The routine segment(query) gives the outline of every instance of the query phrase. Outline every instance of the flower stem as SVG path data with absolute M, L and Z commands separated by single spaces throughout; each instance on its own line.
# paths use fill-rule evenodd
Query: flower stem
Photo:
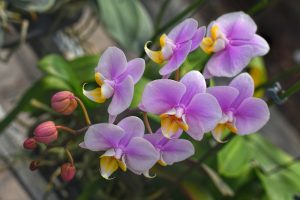
M 91 122 L 87 111 L 86 108 L 81 100 L 77 97 L 75 97 L 75 98 L 80 105 L 84 114 L 84 115 L 87 125 L 91 125 Z
M 178 68 L 175 73 L 175 80 L 178 81 L 180 80 L 180 68 Z
M 150 125 L 147 114 L 147 112 L 143 112 L 143 117 L 145 126 L 148 132 L 148 133 L 153 134 L 153 132 Z
M 79 134 L 87 130 L 89 126 L 87 126 L 77 130 L 72 129 L 68 127 L 62 126 L 56 126 L 57 129 L 60 129 L 67 132 L 72 134 L 75 135 Z
M 280 95 L 280 98 L 283 99 L 287 98 L 291 96 L 300 90 L 300 81 L 299 81 L 296 83 Z
M 74 166 L 74 160 L 72 155 L 70 151 L 68 150 L 70 149 L 65 148 L 65 151 L 67 155 L 68 159 L 72 166 L 73 164 Z

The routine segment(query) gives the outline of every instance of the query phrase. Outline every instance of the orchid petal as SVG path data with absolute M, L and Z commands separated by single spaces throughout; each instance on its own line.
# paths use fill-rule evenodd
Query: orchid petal
M 154 166 L 154 164 L 158 161 L 159 157 L 158 153 L 150 142 L 143 138 L 138 137 L 134 137 L 129 143 L 125 150 L 125 162 L 127 165 L 128 169 L 129 169 L 135 173 L 140 174 L 141 174 L 147 171 Z
M 239 92 L 236 88 L 228 86 L 214 86 L 216 87 L 211 87 L 207 89 L 207 93 L 208 93 L 214 96 L 217 100 L 223 112 L 226 112 L 230 107 L 235 100 L 239 94 Z
M 205 69 L 205 73 L 204 71 L 205 78 L 210 78 L 205 75 L 208 74 L 215 76 L 219 76 L 230 77 L 237 75 L 239 73 L 247 66 L 251 59 L 253 55 L 253 47 L 249 45 L 239 46 L 226 45 L 228 46 L 225 49 L 214 54 L 207 63 Z
M 96 71 L 100 73 L 106 78 L 112 80 L 123 73 L 126 69 L 127 64 L 127 60 L 125 55 L 123 52 L 123 51 L 116 47 L 108 47 L 102 55 L 97 66 Z
M 269 119 L 270 115 L 268 107 L 266 103 L 262 100 L 258 98 L 250 97 L 246 99 L 240 104 L 240 105 L 234 115 L 235 117 L 235 125 L 237 129 L 238 134 L 244 135 L 247 134 L 253 133 L 257 131 L 263 127 L 267 122 Z
M 102 103 L 106 101 L 106 99 L 103 95 L 100 87 L 95 88 L 97 89 L 89 90 L 89 91 L 84 89 L 84 85 L 83 88 L 83 94 L 89 99 L 97 103 Z
M 124 76 L 124 78 L 129 75 L 132 77 L 134 84 L 138 82 L 142 76 L 144 72 L 145 68 L 145 63 L 144 59 L 140 58 L 136 58 L 128 62 L 126 71 L 121 75 L 122 79 Z
M 166 75 L 171 73 L 179 68 L 182 64 L 186 58 L 190 51 L 192 42 L 191 40 L 188 41 L 179 45 L 174 51 L 172 56 L 166 65 L 162 67 L 159 71 L 160 75 Z
M 229 86 L 236 88 L 239 92 L 239 94 L 232 106 L 234 107 L 238 107 L 241 102 L 245 99 L 249 97 L 252 97 L 254 93 L 254 82 L 251 76 L 247 73 L 242 73 L 236 77 L 230 82 Z
M 110 176 L 118 169 L 118 165 L 117 161 L 114 157 L 106 156 L 105 156 L 100 158 L 100 172 L 102 177 L 108 180 L 111 180 Z
M 117 147 L 121 139 L 124 135 L 124 130 L 117 126 L 112 124 L 102 123 L 100 124 L 96 124 L 89 127 L 85 135 L 84 140 L 85 148 L 86 148 L 92 151 L 103 151 L 108 149 Z
M 189 40 L 194 36 L 196 31 L 197 31 L 198 22 L 195 19 L 189 18 L 185 20 L 172 29 L 168 35 L 169 38 L 175 42 L 173 43 L 181 43 L 185 42 Z
M 187 105 L 191 100 L 197 93 L 204 93 L 206 90 L 206 83 L 204 78 L 202 74 L 198 71 L 193 70 L 184 75 L 180 81 L 182 83 L 186 86 L 186 91 L 182 99 L 181 98 L 181 103 Z
M 130 106 L 133 96 L 134 88 L 134 84 L 132 79 L 131 76 L 129 76 L 126 78 L 121 82 L 116 84 L 114 94 L 111 102 L 108 108 L 108 113 L 111 115 L 117 115 L 124 111 L 125 110 Z
M 192 99 L 190 103 L 186 109 L 186 119 L 188 126 L 189 124 L 189 129 L 187 132 L 190 136 L 196 140 L 201 140 L 205 132 L 211 131 L 216 125 L 218 123 L 222 116 L 222 112 L 220 107 L 216 99 L 212 95 L 203 93 L 199 93 Z
M 194 148 L 191 142 L 187 140 L 183 139 L 173 139 L 171 140 L 170 140 L 165 144 L 161 150 L 163 152 L 162 155 L 163 161 L 165 161 L 168 165 L 172 165 L 173 163 L 182 161 L 188 158 L 194 154 L 195 152 Z
M 234 12 L 226 14 L 223 15 L 216 20 L 216 22 L 220 27 L 222 32 L 225 34 L 228 39 L 243 40 L 251 39 L 255 33 L 257 29 L 257 27 L 255 23 L 251 17 L 245 13 L 240 11 L 241 12 Z
M 121 139 L 120 144 L 123 144 L 125 147 L 133 137 L 143 137 L 145 129 L 144 125 L 141 119 L 137 117 L 133 116 L 131 116 L 125 118 L 118 123 L 118 126 L 122 128 L 124 131 L 124 137 Z
M 192 42 L 191 49 L 190 51 L 194 51 L 195 50 L 199 47 L 201 42 L 205 35 L 206 29 L 206 28 L 207 27 L 203 26 L 201 27 L 197 30 L 192 38 Z
M 161 79 L 163 80 L 155 80 L 147 84 L 145 87 L 142 97 L 141 107 L 144 111 L 149 112 L 155 114 L 162 114 L 173 108 L 173 107 L 179 103 L 186 90 L 184 84 L 171 80 L 165 79 Z

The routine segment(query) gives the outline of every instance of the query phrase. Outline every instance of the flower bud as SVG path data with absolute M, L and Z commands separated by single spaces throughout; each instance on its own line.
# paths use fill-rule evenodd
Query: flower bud
M 33 171 L 37 169 L 38 169 L 40 162 L 35 160 L 33 161 L 31 161 L 29 168 L 32 172 Z
M 39 126 L 38 125 L 34 131 L 34 137 L 36 141 L 46 144 L 48 144 L 56 140 L 57 140 L 58 134 L 57 128 L 56 127 L 54 123 L 55 122 L 49 121 L 41 123 Z
M 32 150 L 36 148 L 37 146 L 36 140 L 33 138 L 28 138 L 24 141 L 23 146 L 23 148 L 30 150 Z
M 61 176 L 63 180 L 67 182 L 71 181 L 74 177 L 76 172 L 75 166 L 70 163 L 64 163 L 61 167 Z
M 51 107 L 57 112 L 65 115 L 69 115 L 77 108 L 77 104 L 78 105 L 76 100 L 74 94 L 68 91 L 62 91 L 60 92 L 59 92 L 54 95 L 53 96 L 51 100 Z

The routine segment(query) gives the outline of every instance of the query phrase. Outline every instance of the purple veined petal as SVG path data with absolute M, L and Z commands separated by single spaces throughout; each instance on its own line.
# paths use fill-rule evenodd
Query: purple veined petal
M 252 97 L 254 93 L 254 82 L 251 76 L 247 73 L 242 73 L 236 77 L 230 82 L 229 86 L 236 88 L 239 92 L 239 94 L 232 106 L 234 107 L 238 107 L 243 100 L 249 97 Z
M 86 148 L 92 151 L 102 151 L 117 147 L 120 141 L 124 135 L 125 134 L 123 130 L 119 127 L 115 125 L 106 123 L 100 123 L 102 124 L 98 124 L 90 126 L 85 135 L 84 140 L 85 148 Z
M 252 39 L 252 38 L 255 33 L 257 29 L 257 27 L 255 23 L 251 17 L 245 13 L 241 11 L 239 12 L 234 12 L 222 15 L 216 21 L 216 22 L 220 27 L 223 33 L 226 35 L 227 39 L 232 40 L 248 40 Z
M 175 43 L 182 43 L 192 39 L 192 38 L 197 30 L 198 24 L 198 23 L 195 19 L 189 18 L 185 20 L 172 29 L 168 35 L 168 39 L 169 37 Z
M 249 42 L 254 48 L 253 56 L 255 57 L 258 56 L 262 56 L 268 53 L 270 49 L 269 45 L 265 39 L 260 36 L 256 34 L 255 34 L 251 41 Z
M 123 73 L 124 72 L 125 72 L 127 64 L 127 60 L 125 55 L 123 52 L 123 51 L 116 47 L 111 47 L 107 48 L 100 58 L 96 71 L 100 73 L 106 78 L 112 80 Z
M 138 82 L 142 76 L 144 72 L 145 68 L 145 63 L 144 59 L 140 58 L 136 58 L 128 62 L 126 71 L 117 79 L 122 80 L 125 78 L 129 75 L 132 77 L 134 84 Z
M 195 50 L 200 46 L 200 42 L 201 43 L 203 38 L 204 38 L 206 32 L 206 28 L 207 27 L 203 26 L 201 27 L 197 30 L 192 38 L 192 43 L 190 52 Z
M 186 91 L 182 99 L 181 98 L 181 103 L 185 105 L 188 105 L 192 98 L 198 93 L 204 93 L 206 90 L 206 83 L 204 78 L 202 74 L 198 71 L 192 70 L 183 76 L 180 81 L 182 83 L 186 86 Z
M 135 137 L 129 142 L 128 146 L 124 149 L 125 155 L 125 164 L 126 162 L 128 168 L 135 173 L 142 174 L 142 173 L 147 171 L 154 166 L 154 164 L 158 161 L 159 157 L 159 155 L 155 148 L 154 148 L 152 144 L 145 139 L 140 137 Z
M 129 76 L 126 78 L 121 82 L 116 84 L 115 87 L 114 96 L 113 94 L 112 100 L 108 108 L 108 113 L 111 115 L 117 115 L 124 111 L 125 110 L 130 106 L 133 96 L 134 88 L 134 84 L 132 79 L 131 76 Z
M 268 53 L 270 49 L 269 45 L 265 39 L 260 36 L 256 34 L 254 34 L 253 38 L 250 40 L 235 40 L 231 41 L 231 45 L 236 46 L 240 46 L 247 45 L 252 46 L 253 50 L 253 55 L 251 56 L 255 57 L 258 56 L 262 56 Z
M 145 87 L 142 97 L 141 107 L 144 111 L 149 112 L 155 114 L 162 114 L 166 112 L 171 109 L 179 103 L 186 90 L 185 86 L 181 83 L 173 80 L 166 79 L 163 79 L 159 80 L 155 80 L 147 84 Z
M 125 118 L 118 123 L 118 126 L 122 128 L 124 131 L 124 137 L 121 139 L 120 144 L 127 146 L 128 142 L 134 137 L 143 137 L 145 129 L 144 124 L 140 118 L 134 116 L 130 116 Z
M 161 141 L 162 140 L 165 138 L 162 134 L 156 133 L 152 134 L 146 134 L 145 133 L 144 138 L 148 141 L 155 147 L 157 147 Z
M 168 165 L 172 165 L 173 163 L 182 161 L 188 158 L 194 154 L 195 152 L 194 148 L 191 142 L 187 140 L 183 139 L 173 139 L 171 140 L 170 140 L 165 144 L 161 150 L 162 151 L 162 155 L 163 161 L 165 161 Z
M 249 46 L 250 45 L 238 46 L 234 46 L 228 45 L 225 49 L 221 51 L 216 53 L 210 58 L 205 67 L 208 72 L 210 75 L 219 77 L 221 76 L 228 77 L 232 77 L 238 74 L 239 73 L 247 66 L 251 59 L 253 55 L 253 47 Z M 207 72 L 204 73 L 207 74 Z
M 235 88 L 228 86 L 214 86 L 216 87 L 211 87 L 207 88 L 207 93 L 208 93 L 214 96 L 217 100 L 223 112 L 225 112 L 230 108 L 232 104 L 235 100 L 239 94 L 239 91 Z
M 191 48 L 192 41 L 190 40 L 186 42 L 179 45 L 174 51 L 172 56 L 166 65 L 162 67 L 159 71 L 160 75 L 165 76 L 163 75 L 167 75 L 173 72 L 179 68 L 185 60 L 189 53 Z
M 235 125 L 238 131 L 238 134 L 244 135 L 252 133 L 254 133 L 260 129 L 266 124 L 269 119 L 270 115 L 268 107 L 266 103 L 261 99 L 253 97 L 248 97 L 250 98 L 245 99 L 238 108 L 234 115 L 235 119 Z
M 196 140 L 201 140 L 205 132 L 208 132 L 215 128 L 216 124 L 218 123 L 222 116 L 222 111 L 216 99 L 216 98 L 209 94 L 203 93 L 199 93 L 192 99 L 190 103 L 186 109 L 186 121 L 189 127 L 188 131 L 187 132 L 190 136 Z

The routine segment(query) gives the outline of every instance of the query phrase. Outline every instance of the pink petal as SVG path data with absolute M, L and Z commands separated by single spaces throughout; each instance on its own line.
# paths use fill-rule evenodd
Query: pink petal
M 85 135 L 84 140 L 84 145 L 83 147 L 88 149 L 92 151 L 104 151 L 111 148 L 116 148 L 118 145 L 121 139 L 124 135 L 124 131 L 119 127 L 115 125 L 106 123 L 100 123 L 102 124 L 97 124 L 90 126 Z
M 218 123 L 222 116 L 222 111 L 216 99 L 216 98 L 209 94 L 203 93 L 198 93 L 191 101 L 191 102 L 186 109 L 186 121 L 189 127 L 188 131 L 187 132 L 190 136 L 196 140 L 201 140 L 205 132 L 208 132 L 214 129 L 217 123 Z
M 140 58 L 136 58 L 128 62 L 126 71 L 121 75 L 122 76 L 117 79 L 122 79 L 129 75 L 132 77 L 134 84 L 138 82 L 142 76 L 144 72 L 145 68 L 145 63 L 144 59 Z
M 199 47 L 201 42 L 202 42 L 203 37 L 204 38 L 206 32 L 206 28 L 207 27 L 203 26 L 201 27 L 197 30 L 192 38 L 192 43 L 190 52 L 191 51 L 193 51 Z
M 160 80 L 155 80 L 147 84 L 145 87 L 142 97 L 141 107 L 144 111 L 149 112 L 155 114 L 162 114 L 166 112 L 175 106 L 179 103 L 186 90 L 185 86 L 182 83 L 167 79 L 162 79 Z
M 100 73 L 106 78 L 112 80 L 123 73 L 126 69 L 127 63 L 126 57 L 122 50 L 116 47 L 108 47 L 102 55 L 97 66 L 96 71 Z
M 115 85 L 115 89 L 113 97 L 108 109 L 109 114 L 114 116 L 119 114 L 125 110 L 130 106 L 133 96 L 134 88 L 134 84 L 132 79 L 131 76 L 129 76 L 122 81 L 122 82 Z
M 241 104 L 237 110 L 234 115 L 235 117 L 235 125 L 238 130 L 238 134 L 244 135 L 247 134 L 254 133 L 260 129 L 266 124 L 269 119 L 270 115 L 268 107 L 266 103 L 262 100 L 258 98 L 251 97 L 246 99 L 241 103 Z
M 230 109 L 230 107 L 237 97 L 239 93 L 239 91 L 235 88 L 228 86 L 217 86 L 213 87 L 207 88 L 207 93 L 208 93 L 214 96 L 217 100 L 223 112 L 226 112 L 229 107 Z
M 195 20 L 191 18 L 189 18 L 185 20 L 172 29 L 168 35 L 169 38 L 175 43 L 182 43 L 192 39 L 192 38 L 197 30 L 198 22 Z

